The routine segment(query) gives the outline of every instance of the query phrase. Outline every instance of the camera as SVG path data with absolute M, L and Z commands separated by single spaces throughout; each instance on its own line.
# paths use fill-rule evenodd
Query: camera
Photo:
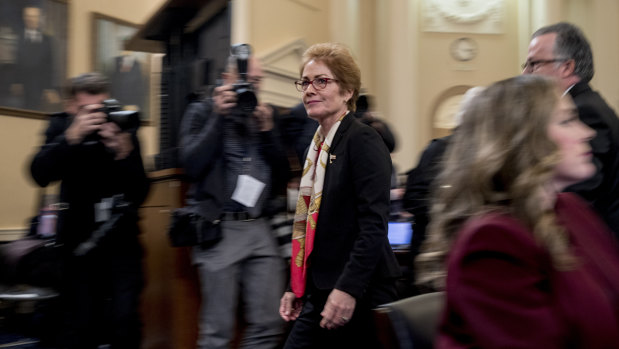
M 132 110 L 124 110 L 121 104 L 115 99 L 107 99 L 102 101 L 103 107 L 93 110 L 93 112 L 101 112 L 106 114 L 106 122 L 113 122 L 124 132 L 128 131 L 131 132 L 136 131 L 140 125 L 139 112 Z M 84 138 L 84 144 L 95 144 L 99 142 L 101 138 L 97 132 L 99 131 L 94 131 L 93 133 Z
M 251 54 L 251 47 L 247 44 L 239 44 L 231 47 L 231 59 L 236 61 L 238 77 L 237 82 L 233 84 L 233 88 L 237 96 L 237 109 L 243 114 L 249 114 L 253 112 L 258 103 L 254 88 L 252 83 L 248 82 L 248 65 Z
M 139 127 L 140 123 L 139 116 L 139 112 L 132 110 L 124 110 L 121 104 L 115 99 L 107 99 L 102 102 L 103 106 L 95 111 L 105 113 L 107 122 L 112 122 L 116 124 L 122 131 L 135 130 Z

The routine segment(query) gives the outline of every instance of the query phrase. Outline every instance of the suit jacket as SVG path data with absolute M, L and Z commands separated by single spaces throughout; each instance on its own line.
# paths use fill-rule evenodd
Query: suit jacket
M 440 329 L 437 348 L 616 348 L 619 341 L 619 251 L 602 221 L 574 194 L 564 193 L 559 195 L 555 208 L 559 224 L 568 231 L 572 252 L 578 259 L 577 267 L 564 271 L 557 271 L 552 264 L 549 253 L 536 242 L 531 233 L 521 222 L 506 214 L 491 213 L 469 220 L 461 229 L 449 255 L 446 291 L 446 306 Z
M 213 221 L 221 217 L 226 202 L 230 200 L 225 194 L 226 172 L 226 161 L 224 151 L 224 116 L 214 113 L 212 100 L 208 100 L 189 104 L 181 122 L 179 137 L 180 141 L 179 154 L 180 161 L 191 184 L 188 197 L 200 203 L 202 213 L 207 220 Z M 287 180 L 288 166 L 286 155 L 279 139 L 277 129 L 273 127 L 272 131 L 259 132 L 261 155 L 269 166 L 271 170 L 271 189 L 268 199 L 272 199 Z M 273 208 L 269 202 L 264 205 L 262 214 L 267 216 L 273 213 Z
M 596 135 L 591 142 L 594 157 L 593 161 L 597 168 L 596 174 L 588 180 L 567 188 L 566 191 L 574 192 L 590 202 L 613 231 L 619 238 L 619 120 L 614 112 L 597 92 L 593 91 L 588 84 L 582 82 L 573 86 L 569 91 L 577 107 L 581 120 L 587 125 L 596 131 Z
M 441 168 L 441 161 L 452 136 L 448 136 L 432 140 L 429 145 L 425 148 L 420 158 L 418 165 L 408 173 L 405 193 L 403 197 L 403 208 L 414 215 L 414 234 L 411 243 L 411 252 L 414 258 L 419 252 L 421 245 L 425 239 L 426 235 L 426 228 L 429 223 L 429 213 L 432 184 L 434 180 L 440 172 Z
M 32 42 L 26 39 L 22 34 L 19 39 L 18 44 L 17 61 L 16 82 L 24 85 L 24 108 L 38 110 L 42 105 L 42 94 L 45 89 L 52 89 L 54 86 L 53 77 L 53 70 L 54 66 L 52 48 L 52 37 L 42 33 L 40 42 Z
M 326 290 L 336 288 L 359 299 L 375 284 L 400 275 L 399 267 L 387 238 L 387 222 L 389 213 L 391 164 L 389 153 L 381 138 L 375 130 L 359 121 L 350 113 L 342 121 L 334 137 L 330 151 L 330 159 L 327 164 L 321 204 L 318 217 L 313 250 L 309 258 L 309 272 L 316 288 Z
M 123 60 L 123 56 L 114 57 L 114 69 L 110 77 L 111 87 L 110 85 L 111 96 L 117 99 L 124 105 L 135 105 L 139 107 L 141 113 L 145 112 L 144 104 L 146 93 L 146 82 L 143 77 L 140 62 L 135 58 L 129 71 L 122 71 Z

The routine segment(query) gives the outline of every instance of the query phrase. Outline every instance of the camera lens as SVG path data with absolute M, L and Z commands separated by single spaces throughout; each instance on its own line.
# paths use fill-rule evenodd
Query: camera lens
M 238 89 L 237 92 L 237 105 L 240 110 L 245 113 L 251 113 L 256 107 L 258 103 L 256 96 L 251 90 L 245 89 Z

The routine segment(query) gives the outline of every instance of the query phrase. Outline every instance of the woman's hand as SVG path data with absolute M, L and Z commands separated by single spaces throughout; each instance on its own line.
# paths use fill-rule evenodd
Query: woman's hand
M 320 325 L 322 328 L 333 329 L 343 326 L 351 319 L 356 305 L 356 299 L 349 294 L 340 290 L 334 289 L 328 297 L 324 308 L 321 314 L 322 318 Z
M 302 303 L 301 299 L 297 299 L 293 292 L 285 292 L 280 301 L 280 305 L 279 312 L 281 317 L 286 321 L 293 321 L 297 319 L 301 311 L 302 307 Z

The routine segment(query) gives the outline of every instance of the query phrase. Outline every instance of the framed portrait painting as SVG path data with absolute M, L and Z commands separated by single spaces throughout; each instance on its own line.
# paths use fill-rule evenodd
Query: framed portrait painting
M 98 13 L 93 13 L 93 41 L 93 47 L 92 51 L 93 57 L 93 69 L 105 75 L 110 79 L 111 87 L 111 97 L 119 101 L 125 109 L 137 110 L 143 123 L 149 123 L 150 105 L 151 54 L 142 52 L 130 51 L 126 49 L 125 45 L 138 30 L 139 26 L 135 24 Z
M 60 89 L 66 79 L 67 65 L 67 56 L 68 26 L 67 22 L 68 8 L 67 1 L 59 0 L 1 0 L 0 5 L 0 113 L 6 115 L 41 115 L 48 112 L 59 111 L 62 107 Z

